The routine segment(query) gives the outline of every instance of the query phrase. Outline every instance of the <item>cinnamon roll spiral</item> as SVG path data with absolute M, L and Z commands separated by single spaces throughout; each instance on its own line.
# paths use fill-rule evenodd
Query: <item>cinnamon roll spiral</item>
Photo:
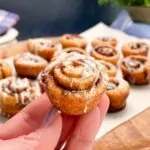
M 91 52 L 91 57 L 92 55 L 95 59 L 102 60 L 109 62 L 115 65 L 116 65 L 119 59 L 119 54 L 118 53 L 113 47 L 109 46 L 102 45 L 100 46 L 95 47 L 97 48 L 93 48 L 93 50 Z
M 41 94 L 39 86 L 37 82 L 36 81 L 32 81 L 26 78 L 20 79 L 22 78 L 13 77 L 9 77 L 0 81 L 0 108 L 1 106 L 2 115 L 9 117 L 13 116 L 14 115 L 19 111 L 25 106 L 37 98 Z
M 37 77 L 40 72 L 47 66 L 48 62 L 44 59 L 41 57 L 34 55 L 30 53 L 26 52 L 27 53 L 24 53 L 18 56 L 14 59 L 14 63 L 16 70 L 17 74 L 21 76 L 28 77 Z
M 101 60 L 99 62 L 103 65 L 106 70 L 107 73 L 109 77 L 115 77 L 117 73 L 117 69 L 116 66 L 115 66 L 111 63 Z
M 81 36 L 77 34 L 65 34 L 61 37 L 60 41 L 62 44 L 64 48 L 71 47 L 76 47 L 83 48 L 83 50 L 86 46 L 86 44 L 87 44 L 85 39 Z
M 85 50 L 77 47 L 71 47 L 67 48 L 61 50 L 63 51 L 56 51 L 54 54 L 53 60 L 54 59 L 58 56 L 62 54 L 62 52 L 71 53 L 71 52 L 75 52 L 81 54 L 86 55 L 86 54 Z
M 107 96 L 108 96 L 110 101 L 109 112 L 114 112 L 118 111 L 122 109 L 126 106 L 126 101 L 130 92 L 130 87 L 128 83 L 127 81 L 126 83 L 126 81 L 122 79 L 110 78 L 109 81 L 106 92 L 105 92 Z
M 49 61 L 53 56 L 53 54 L 57 51 L 61 50 L 62 49 L 62 45 L 60 43 L 52 41 L 52 40 L 45 39 L 41 39 L 35 40 L 30 39 L 27 44 L 28 44 L 29 51 L 34 54 L 38 55 Z
M 125 58 L 126 57 L 132 55 L 137 55 L 148 56 L 148 54 L 150 47 L 147 43 L 141 42 L 130 42 L 132 43 L 128 43 L 123 46 L 122 51 L 122 52 Z
M 125 79 L 131 83 L 132 84 L 138 84 L 136 85 L 147 84 L 150 80 L 150 63 L 149 59 L 144 56 L 129 56 L 124 59 L 123 59 L 121 63 L 121 67 L 124 79 Z
M 63 54 L 56 58 L 42 74 L 41 77 L 41 81 L 49 97 L 49 98 L 54 105 L 55 106 L 64 113 L 72 115 L 81 115 L 90 111 L 99 103 L 99 100 L 101 95 L 104 91 L 106 87 L 107 83 L 108 77 L 102 65 L 93 59 L 93 58 L 73 52 L 71 53 L 66 53 L 64 52 Z
M 91 42 L 93 43 L 91 43 L 93 47 L 96 47 L 101 45 L 110 46 L 114 47 L 115 48 L 117 44 L 117 40 L 115 38 L 109 37 L 98 37 Z

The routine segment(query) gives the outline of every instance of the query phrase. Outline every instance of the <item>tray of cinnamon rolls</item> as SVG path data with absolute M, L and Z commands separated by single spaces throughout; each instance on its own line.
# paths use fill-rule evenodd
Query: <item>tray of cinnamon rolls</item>
M 139 89 L 147 89 L 145 91 L 150 97 L 150 89 L 149 85 L 150 79 L 150 44 L 141 40 L 125 40 L 120 42 L 119 36 L 114 36 L 110 34 L 101 34 L 93 32 L 94 36 L 89 36 L 90 33 L 86 32 L 80 35 L 78 34 L 65 34 L 60 36 L 58 40 L 52 40 L 48 38 L 30 39 L 26 40 L 26 47 L 24 53 L 21 49 L 21 53 L 17 53 L 13 56 L 1 59 L 0 62 L 0 103 L 1 115 L 8 118 L 13 116 L 43 93 L 46 92 L 51 102 L 57 109 L 66 114 L 71 115 L 83 115 L 89 112 L 97 105 L 98 105 L 100 96 L 105 93 L 110 98 L 110 104 L 108 112 L 108 116 L 106 116 L 106 123 L 111 118 L 115 123 L 117 113 L 126 116 L 126 111 L 132 113 L 130 106 L 129 100 L 135 99 L 135 90 L 131 89 L 136 89 L 138 94 Z M 102 128 L 102 134 L 107 132 Z M 140 97 L 144 96 L 143 90 Z

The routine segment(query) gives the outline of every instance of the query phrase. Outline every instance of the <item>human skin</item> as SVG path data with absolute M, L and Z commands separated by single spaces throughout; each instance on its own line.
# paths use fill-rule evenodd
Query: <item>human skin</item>
M 105 94 L 101 97 L 99 105 L 93 110 L 89 113 L 82 116 L 68 116 L 59 112 L 53 107 L 48 98 L 46 94 L 44 94 L 25 108 L 19 113 L 4 124 L 0 126 L 0 150 L 56 150 L 61 148 L 65 141 L 65 144 L 64 150 L 92 150 L 93 143 L 96 135 L 107 111 L 109 106 L 109 99 Z

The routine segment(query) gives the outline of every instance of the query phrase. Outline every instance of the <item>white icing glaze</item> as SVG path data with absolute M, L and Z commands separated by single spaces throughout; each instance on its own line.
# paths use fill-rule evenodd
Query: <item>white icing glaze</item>
M 33 81 L 30 81 L 30 80 L 26 78 L 23 79 L 19 78 L 13 77 L 11 78 L 7 78 L 0 81 L 0 91 L 2 95 L 3 101 L 5 101 L 7 96 L 10 95 L 14 95 L 16 102 L 16 104 L 21 103 L 23 105 L 25 105 L 35 99 L 39 96 L 40 96 L 41 92 L 40 93 L 40 88 L 37 82 Z M 30 93 L 34 92 L 33 93 L 33 94 Z M 31 96 L 32 95 L 34 96 Z
M 144 63 L 143 65 L 140 61 L 133 59 L 129 58 L 125 58 L 124 62 L 126 67 L 127 67 L 128 71 L 131 73 L 135 71 L 137 71 L 137 69 L 143 71 L 144 69 Z M 140 66 L 137 68 L 131 67 L 134 66 L 134 63 L 136 63 Z
M 28 52 L 27 52 L 25 53 L 24 53 L 19 56 L 18 55 L 17 61 L 23 61 L 23 63 L 30 64 L 35 64 L 43 62 L 45 63 L 47 61 L 39 56 L 35 55 L 34 55 Z
M 48 75 L 51 70 L 58 64 L 61 63 L 62 65 L 67 67 L 68 65 L 72 65 L 72 62 L 75 61 L 80 61 L 80 63 L 84 66 L 84 70 L 82 76 L 85 77 L 94 76 L 94 80 L 92 84 L 92 88 L 87 92 L 85 89 L 85 94 L 87 97 L 87 99 L 89 99 L 91 98 L 91 94 L 93 93 L 95 89 L 95 85 L 101 75 L 102 81 L 103 79 L 104 84 L 107 84 L 108 82 L 108 77 L 106 73 L 102 71 L 103 72 L 99 72 L 104 69 L 103 65 L 101 65 L 98 61 L 97 62 L 94 58 L 80 54 L 75 52 L 69 53 L 64 52 L 64 53 L 61 54 L 63 55 L 60 55 L 52 62 L 50 64 L 45 70 L 43 73 L 44 76 Z M 71 82 L 70 84 L 72 84 Z
M 61 50 L 62 49 L 62 45 L 60 43 L 56 43 L 52 41 L 47 39 L 41 39 L 43 38 L 36 40 L 31 40 L 32 44 L 34 44 L 34 53 L 37 54 L 38 54 L 39 49 L 41 51 L 46 48 L 50 48 L 53 44 L 56 49 L 57 47 L 57 50 Z

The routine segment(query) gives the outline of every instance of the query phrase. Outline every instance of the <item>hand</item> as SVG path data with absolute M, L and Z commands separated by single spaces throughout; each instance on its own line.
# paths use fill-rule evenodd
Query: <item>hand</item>
M 0 150 L 52 150 L 57 149 L 59 150 L 66 141 L 66 145 L 64 149 L 71 150 L 92 150 L 93 142 L 94 144 L 94 139 L 97 133 L 107 111 L 109 103 L 108 97 L 105 95 L 102 96 L 99 106 L 98 106 L 88 114 L 81 116 L 69 116 L 59 113 L 54 109 L 52 105 L 47 98 L 46 94 L 44 94 L 25 108 L 23 110 L 0 127 Z M 50 110 L 51 110 L 49 117 L 46 117 Z

